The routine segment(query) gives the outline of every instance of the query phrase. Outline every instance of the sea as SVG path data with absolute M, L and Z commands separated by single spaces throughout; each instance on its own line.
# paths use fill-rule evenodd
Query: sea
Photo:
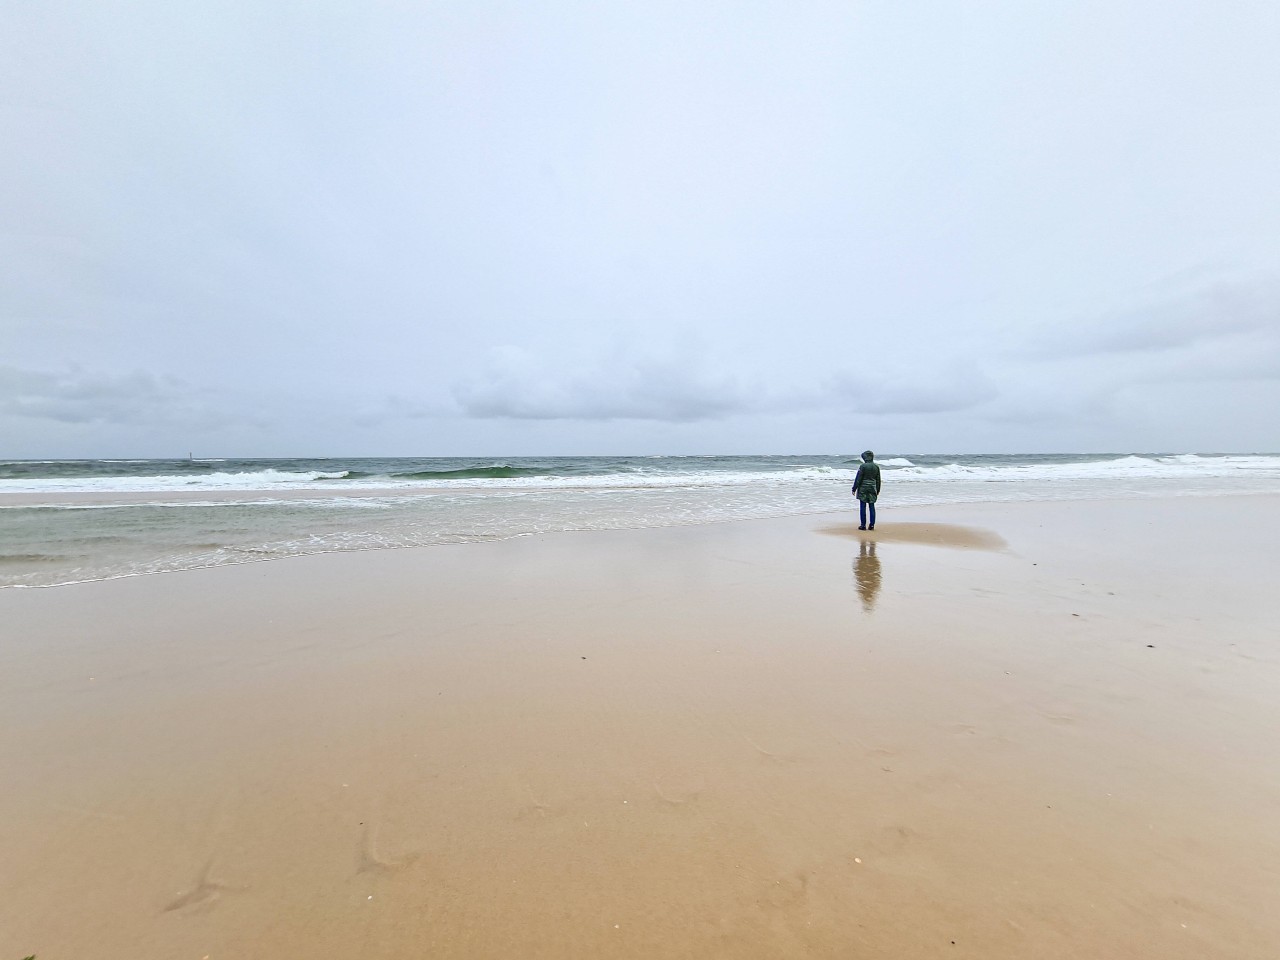
M 0 460 L 0 588 L 41 587 L 333 552 L 429 546 L 568 532 L 696 524 L 853 510 L 850 486 L 860 460 L 854 455 L 590 457 Z M 896 454 L 876 458 L 883 468 L 882 522 L 891 521 L 895 507 L 991 501 L 1110 499 L 1280 492 L 1280 454 L 1113 453 L 1109 454 L 997 455 Z

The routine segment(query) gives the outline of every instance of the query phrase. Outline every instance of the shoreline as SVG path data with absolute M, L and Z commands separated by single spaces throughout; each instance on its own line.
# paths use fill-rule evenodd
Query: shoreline
M 1280 497 L 962 504 L 885 510 L 875 537 L 848 530 L 848 512 L 298 557 L 288 564 L 254 563 L 0 593 L 0 764 L 18 773 L 0 801 L 0 955 L 149 956 L 603 957 L 950 956 L 988 960 L 1098 956 L 1251 960 L 1280 949 L 1280 923 L 1266 906 L 1280 893 L 1277 743 L 1280 658 L 1273 636 Z
M 665 486 L 643 484 L 607 486 L 576 485 L 489 487 L 360 488 L 333 490 L 290 488 L 277 490 L 129 491 L 96 492 L 82 491 L 62 493 L 0 492 L 0 509 L 33 507 L 132 506 L 214 503 L 259 505 L 295 501 L 356 499 L 427 499 L 452 496 L 509 497 L 514 494 L 642 492 L 658 493 L 671 490 L 709 491 L 750 489 L 750 484 L 726 484 L 718 486 L 711 483 Z M 1235 497 L 1272 497 L 1280 494 L 1274 490 L 1206 488 L 1173 490 L 1158 487 L 1142 491 L 1092 491 L 1068 497 L 1022 497 L 946 500 L 892 504 L 894 510 L 912 510 L 990 504 L 1089 502 Z M 845 489 L 852 481 L 852 472 L 848 478 L 806 481 L 816 487 L 827 484 Z M 838 507 L 831 510 L 784 516 L 808 516 L 823 512 L 841 513 Z M 770 517 L 724 518 L 728 521 L 766 519 Z M 848 497 L 842 493 L 840 503 Z
M 646 518 L 634 525 L 498 531 L 478 530 L 469 535 L 454 533 L 437 541 L 340 545 L 295 552 L 275 552 L 234 543 L 205 545 L 231 551 L 243 551 L 243 557 L 195 563 L 185 556 L 174 557 L 183 564 L 169 569 L 130 570 L 43 583 L 0 583 L 0 590 L 61 588 L 74 585 L 205 570 L 313 556 L 423 549 L 471 543 L 486 543 L 570 533 L 584 534 L 614 531 L 662 529 L 680 527 L 826 517 L 834 522 L 830 533 L 837 533 L 835 521 L 857 511 L 855 506 L 845 508 L 796 510 L 752 516 L 709 516 L 676 520 Z M 1279 496 L 1274 492 L 1219 490 L 1193 490 L 1176 493 L 1161 491 L 1104 497 L 1093 496 L 1053 499 L 999 499 L 891 505 L 893 516 L 910 516 L 922 512 L 927 517 L 933 512 L 1019 505 L 1170 501 L 1197 499 L 1265 500 Z M 226 491 L 218 498 L 172 491 L 162 500 L 135 493 L 136 500 L 103 493 L 82 493 L 66 501 L 30 503 L 26 500 L 36 494 L 0 494 L 0 512 L 5 508 L 101 506 L 135 506 L 214 503 L 232 505 L 287 505 L 291 500 L 346 499 L 299 488 L 295 497 L 242 498 Z M 459 493 L 502 497 L 507 491 L 480 488 Z M 386 491 L 372 491 L 354 498 L 381 496 Z M 436 493 L 404 498 L 430 500 Z M 164 564 L 166 557 L 162 553 L 150 561 Z M 20 554 L 11 559 L 15 564 L 23 558 Z M 189 549 L 179 542 L 173 549 Z M 9 576 L 18 576 L 11 568 Z

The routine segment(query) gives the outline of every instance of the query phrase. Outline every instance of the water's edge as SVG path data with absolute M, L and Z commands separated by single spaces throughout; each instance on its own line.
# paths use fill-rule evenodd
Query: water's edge
M 859 461 L 847 457 L 514 458 L 502 461 L 400 459 L 347 461 L 0 461 L 0 587 L 41 587 L 316 554 L 494 540 L 556 532 L 642 528 L 828 513 L 851 509 L 850 483 Z M 881 508 L 967 502 L 1104 499 L 1280 492 L 1280 455 L 896 456 L 881 460 L 884 479 Z

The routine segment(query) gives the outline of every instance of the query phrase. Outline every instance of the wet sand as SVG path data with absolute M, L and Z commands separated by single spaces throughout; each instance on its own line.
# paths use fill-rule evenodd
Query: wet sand
M 0 958 L 464 958 L 783 957 L 1256 959 L 1280 956 L 1280 598 L 1280 497 L 1226 497 L 1092 503 L 994 504 L 882 511 L 873 536 L 849 529 L 847 515 L 526 538 L 512 541 L 305 558 L 48 589 L 0 591 Z
M 336 486 L 327 489 L 320 487 L 283 487 L 267 490 L 259 488 L 144 491 L 115 490 L 108 492 L 80 491 L 0 492 L 0 505 L 17 507 L 30 506 L 92 506 L 106 504 L 199 503 L 251 502 L 264 503 L 298 500 L 352 499 L 398 497 L 407 498 L 440 496 L 493 494 L 493 488 L 460 485 L 445 487 L 412 486 L 390 487 L 362 487 Z
M 998 550 L 1007 548 L 1007 543 L 994 531 L 964 525 L 932 522 L 893 521 L 877 530 L 862 530 L 853 522 L 818 527 L 820 533 L 853 538 L 866 545 L 884 543 L 910 543 L 944 547 Z

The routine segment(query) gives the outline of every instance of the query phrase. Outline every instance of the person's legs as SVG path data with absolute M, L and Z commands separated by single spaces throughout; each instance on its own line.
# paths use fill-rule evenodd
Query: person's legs
M 869 504 L 867 504 L 870 522 L 869 525 L 869 529 L 874 529 L 876 513 L 874 502 Z
M 859 529 L 866 529 L 866 516 L 867 506 L 866 502 L 860 499 L 859 502 L 859 513 L 860 525 Z

